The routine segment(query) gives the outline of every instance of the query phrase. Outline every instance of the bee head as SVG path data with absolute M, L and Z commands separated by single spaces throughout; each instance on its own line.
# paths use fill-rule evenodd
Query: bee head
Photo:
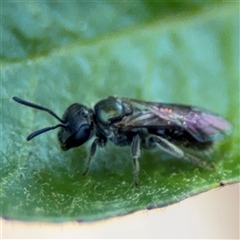
M 58 139 L 63 150 L 67 150 L 71 148 L 79 146 L 83 144 L 92 137 L 93 133 L 93 114 L 92 110 L 81 104 L 75 103 L 70 106 L 65 112 L 62 119 L 64 122 L 65 127 L 60 128 L 58 132 Z
M 82 145 L 92 137 L 94 131 L 93 120 L 93 111 L 85 106 L 81 104 L 76 103 L 67 108 L 62 118 L 58 117 L 52 110 L 24 100 L 17 97 L 13 97 L 13 100 L 21 104 L 47 112 L 57 119 L 61 123 L 54 126 L 44 128 L 36 131 L 30 134 L 27 138 L 28 141 L 41 134 L 54 129 L 59 128 L 58 135 L 58 139 L 60 143 L 61 149 L 65 150 Z

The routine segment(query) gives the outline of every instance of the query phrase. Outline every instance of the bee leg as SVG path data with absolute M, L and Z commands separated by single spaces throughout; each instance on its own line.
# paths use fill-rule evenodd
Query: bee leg
M 131 145 L 131 152 L 133 167 L 133 171 L 134 183 L 137 188 L 139 185 L 138 175 L 139 171 L 139 162 L 138 160 L 140 156 L 140 149 L 141 151 L 140 143 L 140 139 L 139 135 L 135 135 L 133 139 Z
M 159 144 L 158 145 L 159 147 L 166 152 L 178 158 L 182 158 L 187 161 L 194 164 L 204 168 L 213 169 L 214 169 L 214 166 L 211 164 L 205 162 L 196 157 L 186 153 L 184 153 L 184 151 L 176 146 L 165 139 L 158 136 L 154 136 L 149 139 L 149 141 Z
M 85 176 L 88 172 L 91 166 L 92 160 L 96 152 L 98 146 L 101 147 L 105 147 L 106 145 L 106 140 L 104 139 L 99 138 L 95 138 L 95 139 L 92 144 L 91 146 L 90 153 L 88 159 L 86 168 L 82 175 Z

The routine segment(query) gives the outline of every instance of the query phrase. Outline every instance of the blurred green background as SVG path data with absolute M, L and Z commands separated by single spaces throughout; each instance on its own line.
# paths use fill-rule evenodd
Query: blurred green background
M 2 216 L 6 218 L 41 221 L 66 221 L 70 220 L 91 221 L 129 213 L 140 209 L 153 208 L 170 204 L 181 200 L 187 197 L 219 186 L 220 181 L 227 184 L 239 181 L 239 26 L 239 16 L 238 3 L 228 2 L 185 2 L 171 1 L 151 2 L 145 1 L 123 2 L 44 2 L 33 1 L 29 2 L 2 2 L 1 94 L 2 103 L 1 108 L 1 174 Z M 132 168 L 129 148 L 119 148 L 110 143 L 105 150 L 99 152 L 88 176 L 82 177 L 90 143 L 67 152 L 62 152 L 59 148 L 55 132 L 49 132 L 29 142 L 25 140 L 26 136 L 37 129 L 56 124 L 56 120 L 47 114 L 15 103 L 11 98 L 16 96 L 50 108 L 60 116 L 72 102 L 79 102 L 91 106 L 97 101 L 110 95 L 135 98 L 142 100 L 179 103 L 200 106 L 214 111 L 226 117 L 233 125 L 233 134 L 217 145 L 216 149 L 208 156 L 202 156 L 215 163 L 217 171 L 201 169 L 173 158 L 159 151 L 143 151 L 140 161 L 141 170 L 140 175 L 141 189 L 135 189 L 132 184 Z

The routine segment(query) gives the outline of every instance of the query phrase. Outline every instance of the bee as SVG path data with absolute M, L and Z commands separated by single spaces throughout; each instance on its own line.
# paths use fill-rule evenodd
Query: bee
M 220 140 L 225 136 L 229 134 L 231 130 L 231 124 L 219 115 L 204 109 L 198 107 L 176 104 L 162 103 L 142 101 L 133 99 L 110 96 L 105 99 L 99 101 L 91 108 L 79 103 L 75 103 L 69 106 L 61 118 L 56 115 L 52 110 L 30 102 L 21 99 L 17 97 L 12 97 L 15 101 L 26 106 L 48 112 L 61 123 L 54 126 L 44 128 L 31 133 L 27 138 L 28 141 L 41 134 L 54 129 L 59 128 L 58 134 L 57 134 L 61 149 L 65 151 L 82 145 L 94 136 L 87 162 L 86 169 L 82 175 L 86 175 L 89 170 L 97 148 L 106 146 L 107 141 L 111 141 L 118 146 L 130 146 L 133 169 L 134 186 L 139 186 L 139 160 L 141 151 L 143 148 L 147 149 L 158 148 L 168 153 L 177 158 L 180 158 L 204 168 L 211 168 L 214 166 L 197 157 L 186 152 L 187 148 L 201 151 L 209 149 L 216 140 Z

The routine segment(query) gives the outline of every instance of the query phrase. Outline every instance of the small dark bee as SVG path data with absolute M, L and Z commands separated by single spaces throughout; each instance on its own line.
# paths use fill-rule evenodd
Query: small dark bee
M 196 107 L 174 104 L 169 104 L 141 101 L 133 99 L 115 97 L 111 96 L 96 103 L 93 109 L 87 107 L 79 103 L 75 103 L 68 107 L 62 118 L 58 117 L 54 112 L 49 109 L 26 101 L 16 97 L 12 99 L 19 103 L 34 108 L 48 112 L 61 123 L 51 127 L 44 128 L 30 134 L 27 138 L 28 141 L 42 133 L 59 128 L 58 137 L 62 150 L 67 150 L 71 148 L 80 146 L 94 136 L 95 138 L 91 147 L 86 169 L 83 175 L 87 173 L 90 167 L 92 159 L 96 151 L 97 147 L 104 147 L 108 140 L 112 141 L 115 145 L 122 146 L 130 145 L 133 168 L 134 184 L 138 186 L 139 160 L 141 149 L 144 148 L 151 149 L 157 147 L 177 158 L 181 158 L 187 161 L 206 168 L 212 168 L 212 165 L 203 161 L 198 158 L 183 151 L 183 147 L 198 150 L 207 150 L 212 146 L 214 141 L 222 139 L 226 135 L 230 133 L 231 125 L 224 119 L 218 115 L 209 111 Z

